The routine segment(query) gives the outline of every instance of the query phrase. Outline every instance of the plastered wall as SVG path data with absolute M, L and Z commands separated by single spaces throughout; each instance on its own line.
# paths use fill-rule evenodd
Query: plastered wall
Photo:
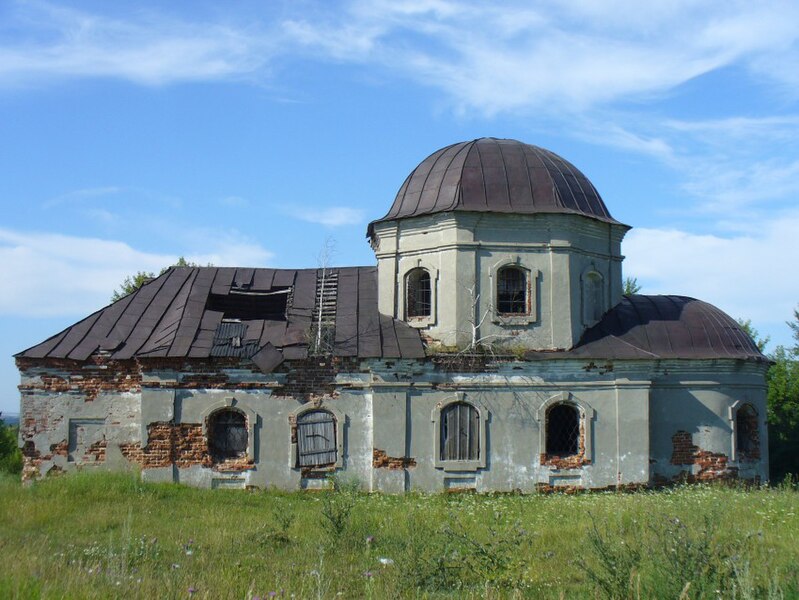
M 298 372 L 263 374 L 254 369 L 206 364 L 183 370 L 167 365 L 143 370 L 138 378 L 119 377 L 97 392 L 84 365 L 27 365 L 22 375 L 22 441 L 26 479 L 83 468 L 140 468 L 145 480 L 178 482 L 203 487 L 307 489 L 326 487 L 332 472 L 359 481 L 363 489 L 393 493 L 414 490 L 536 491 L 557 488 L 598 488 L 735 478 L 766 480 L 768 463 L 763 366 L 729 361 L 618 361 L 599 371 L 583 360 L 537 361 L 472 359 L 444 356 L 424 361 L 368 361 L 334 364 L 315 359 L 316 375 L 309 377 L 310 365 L 296 364 Z M 340 439 L 338 463 L 327 468 L 298 468 L 292 427 L 301 411 L 319 407 L 334 415 Z M 440 460 L 440 413 L 450 402 L 466 402 L 480 411 L 480 459 L 467 464 Z M 216 463 L 208 453 L 208 415 L 230 407 L 246 415 L 248 431 L 247 455 Z M 546 409 L 561 401 L 579 407 L 581 453 L 566 460 L 545 455 Z M 746 404 L 757 412 L 757 454 L 736 454 L 736 411 Z

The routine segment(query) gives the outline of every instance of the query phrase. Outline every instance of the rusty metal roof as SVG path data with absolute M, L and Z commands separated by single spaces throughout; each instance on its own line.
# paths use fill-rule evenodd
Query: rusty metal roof
M 449 146 L 432 153 L 414 169 L 402 185 L 390 210 L 384 217 L 369 224 L 367 235 L 373 237 L 375 223 L 396 219 L 452 211 L 465 211 L 534 214 L 539 213 L 565 213 L 581 215 L 607 222 L 616 223 L 594 186 L 575 166 L 556 154 L 545 149 L 510 139 L 482 138 Z
M 577 345 L 568 352 L 531 352 L 526 356 L 530 359 L 567 358 L 620 359 L 737 359 L 760 362 L 768 361 L 749 336 L 734 319 L 713 305 L 690 297 L 669 295 L 633 295 L 624 297 L 622 301 L 605 314 L 600 322 L 586 331 Z
M 45 341 L 16 355 L 20 358 L 60 358 L 83 360 L 101 350 L 114 359 L 170 357 L 182 358 L 235 357 L 250 359 L 267 372 L 286 360 L 307 358 L 319 275 L 316 269 L 292 270 L 198 267 L 174 267 L 129 295 L 91 315 Z M 686 296 L 627 296 L 582 336 L 580 341 L 572 350 L 552 352 L 530 351 L 525 357 L 530 360 L 558 358 L 622 359 L 734 359 L 768 361 L 734 319 L 712 305 Z M 370 358 L 423 358 L 425 353 L 418 331 L 403 322 L 377 312 L 377 270 L 373 266 L 330 269 L 338 276 L 332 349 L 334 356 Z M 233 319 L 214 302 L 214 297 L 229 295 L 282 293 L 290 289 L 292 297 L 279 317 Z
M 318 271 L 314 269 L 293 270 L 199 267 L 174 267 L 129 295 L 89 316 L 47 340 L 16 355 L 21 358 L 61 358 L 84 360 L 99 350 L 114 359 L 161 357 L 203 358 L 225 356 L 250 358 L 268 371 L 287 359 L 301 359 L 307 356 L 317 292 Z M 338 275 L 332 351 L 334 356 L 372 358 L 422 358 L 425 354 L 418 331 L 403 322 L 379 313 L 377 306 L 377 271 L 375 267 L 348 267 L 328 270 Z M 267 307 L 262 318 L 254 308 L 260 302 Z M 278 316 L 275 312 L 281 294 L 284 309 Z M 240 319 L 230 312 L 241 311 Z

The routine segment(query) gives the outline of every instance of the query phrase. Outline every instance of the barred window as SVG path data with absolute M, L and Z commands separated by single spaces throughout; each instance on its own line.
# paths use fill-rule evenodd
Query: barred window
M 474 461 L 480 458 L 480 438 L 479 413 L 475 407 L 465 402 L 458 402 L 449 405 L 442 411 L 440 422 L 441 431 L 440 438 L 440 459 L 446 461 Z
M 521 269 L 511 266 L 507 266 L 500 269 L 497 274 L 497 312 L 501 314 L 526 314 L 529 312 L 527 294 L 528 289 L 526 273 Z
M 298 463 L 300 467 L 315 467 L 328 466 L 337 462 L 336 419 L 330 412 L 323 410 L 314 410 L 301 414 L 297 420 Z
M 431 278 L 429 272 L 423 268 L 415 268 L 408 273 L 406 277 L 406 315 L 408 318 L 415 317 L 427 317 L 431 316 L 432 302 L 432 293 Z
M 580 430 L 580 416 L 579 409 L 573 405 L 565 403 L 553 405 L 547 412 L 546 419 L 546 455 L 564 457 L 578 454 L 580 450 L 579 444 Z
M 246 416 L 237 410 L 227 409 L 216 412 L 209 417 L 208 425 L 210 454 L 214 460 L 222 460 L 241 457 L 246 454 L 248 445 L 248 434 Z

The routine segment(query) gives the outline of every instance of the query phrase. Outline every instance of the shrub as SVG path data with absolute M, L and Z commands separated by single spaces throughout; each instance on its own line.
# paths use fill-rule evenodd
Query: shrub
M 22 455 L 17 443 L 18 431 L 18 426 L 8 426 L 0 417 L 0 472 L 16 475 L 21 473 L 23 464 Z

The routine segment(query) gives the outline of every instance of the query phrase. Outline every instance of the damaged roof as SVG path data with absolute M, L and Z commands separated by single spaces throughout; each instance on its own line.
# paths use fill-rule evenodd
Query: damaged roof
M 377 269 L 373 267 L 330 268 L 326 273 L 326 286 L 322 289 L 320 269 L 293 270 L 198 267 L 174 267 L 127 296 L 98 311 L 47 340 L 16 355 L 20 358 L 61 358 L 84 361 L 99 350 L 114 359 L 232 357 L 249 359 L 267 373 L 286 360 L 306 358 L 315 337 L 312 329 L 319 315 L 313 311 L 318 303 L 323 306 L 322 319 L 326 352 L 338 357 L 424 359 L 425 351 L 418 330 L 377 310 Z M 714 306 L 687 296 L 628 295 L 585 332 L 574 349 L 559 351 L 529 351 L 525 357 L 529 360 L 569 358 L 609 360 L 654 359 L 738 359 L 761 362 L 768 360 L 734 319 Z
M 366 236 L 373 237 L 375 223 L 396 219 L 452 211 L 493 212 L 523 214 L 548 213 L 564 213 L 577 214 L 611 223 L 619 223 L 610 214 L 604 202 L 590 180 L 572 164 L 549 150 L 510 139 L 481 138 L 448 146 L 431 154 L 414 169 L 402 185 L 389 212 L 383 217 L 369 224 Z
M 129 295 L 89 316 L 47 340 L 16 355 L 20 358 L 60 358 L 84 360 L 98 351 L 104 351 L 110 358 L 121 359 L 157 357 L 200 358 L 224 356 L 249 358 L 265 371 L 270 371 L 286 359 L 301 359 L 307 357 L 312 334 L 317 296 L 326 298 L 323 322 L 329 351 L 335 356 L 370 358 L 420 358 L 426 355 L 418 331 L 403 322 L 379 313 L 377 303 L 377 271 L 375 267 L 355 267 L 327 269 L 325 294 L 320 294 L 321 270 L 313 269 L 296 270 L 248 268 L 174 267 Z
M 751 338 L 734 319 L 713 305 L 690 297 L 671 295 L 632 295 L 624 297 L 622 301 L 605 314 L 600 322 L 586 331 L 577 345 L 569 351 L 555 352 L 530 352 L 525 356 L 529 359 L 570 358 L 613 359 L 737 359 L 761 362 L 768 361 Z

